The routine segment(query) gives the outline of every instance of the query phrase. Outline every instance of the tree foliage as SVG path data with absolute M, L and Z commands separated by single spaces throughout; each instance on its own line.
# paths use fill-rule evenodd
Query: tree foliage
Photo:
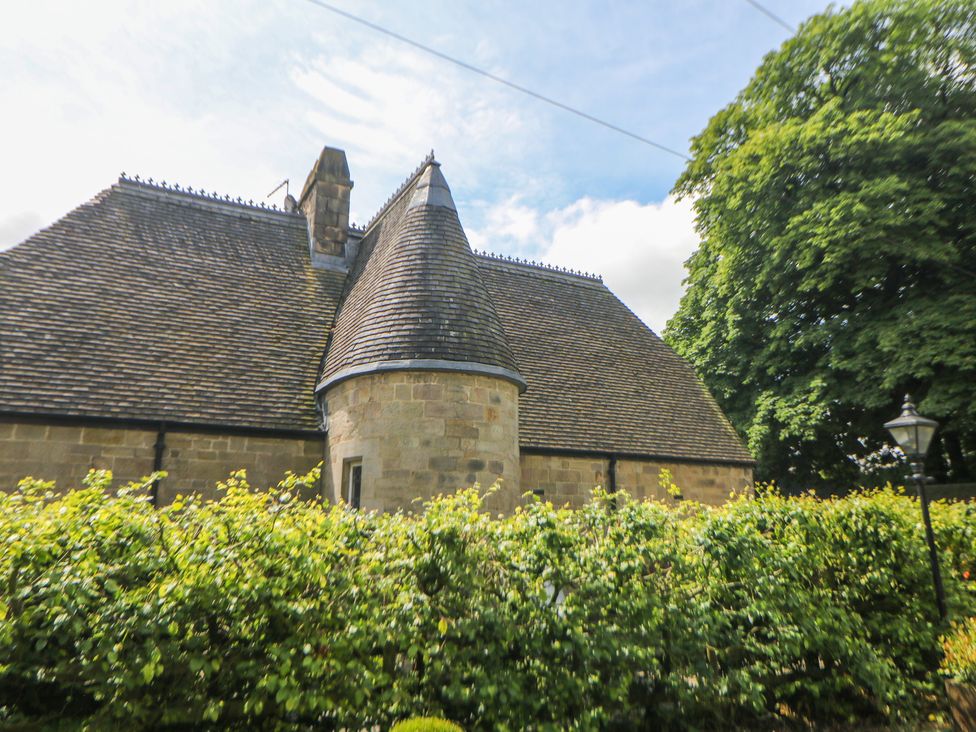
M 438 718 L 413 718 L 396 724 L 391 728 L 390 732 L 463 732 L 461 727 L 449 721 Z
M 886 440 L 880 425 L 895 415 L 905 391 L 918 397 L 920 411 L 944 423 L 933 469 L 960 481 L 974 474 L 976 455 L 976 6 L 969 0 L 860 0 L 847 9 L 830 10 L 805 22 L 794 37 L 765 58 L 749 84 L 693 141 L 693 158 L 675 186 L 677 194 L 694 197 L 702 246 L 688 261 L 688 290 L 665 335 L 671 345 L 692 362 L 757 457 L 760 476 L 794 488 L 868 480 L 862 465 Z
M 241 473 L 225 481 L 218 501 L 185 498 L 157 511 L 131 487 L 112 496 L 109 474 L 92 472 L 84 489 L 56 496 L 50 484 L 26 480 L 17 493 L 0 495 L 0 726 L 37 729 L 47 721 L 82 722 L 85 729 L 382 729 L 414 715 L 442 716 L 469 730 L 783 729 L 793 724 L 888 723 L 929 713 L 937 696 L 940 632 L 917 502 L 891 489 L 825 501 L 766 492 L 713 509 L 682 502 L 676 508 L 596 492 L 590 504 L 575 512 L 535 500 L 504 519 L 487 517 L 477 490 L 435 499 L 411 514 L 372 514 L 295 499 L 301 486 L 317 478 L 290 476 L 274 491 L 253 494 Z M 976 611 L 968 573 L 976 571 L 976 505 L 933 505 L 950 609 L 957 618 Z
M 969 684 L 976 684 L 976 617 L 969 617 L 953 624 L 951 631 L 942 639 L 944 652 L 941 669 L 944 674 L 958 682 Z

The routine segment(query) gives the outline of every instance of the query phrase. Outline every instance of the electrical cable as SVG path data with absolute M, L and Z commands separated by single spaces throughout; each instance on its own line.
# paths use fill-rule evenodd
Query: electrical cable
M 780 17 L 765 7 L 756 0 L 744 0 L 757 10 L 762 13 L 787 30 L 791 33 L 795 33 L 796 29 Z
M 692 160 L 686 154 L 637 134 L 554 99 L 522 86 L 413 40 L 393 31 L 336 7 L 321 0 L 305 0 L 310 4 L 338 15 L 421 50 L 429 54 L 515 90 L 606 128 L 645 144 L 686 160 Z

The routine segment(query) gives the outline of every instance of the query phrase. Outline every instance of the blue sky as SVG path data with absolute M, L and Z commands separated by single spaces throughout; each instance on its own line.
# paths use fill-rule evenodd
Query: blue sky
M 667 197 L 683 161 L 540 103 L 300 0 L 188 2 L 34 2 L 5 4 L 0 11 L 0 106 L 4 111 L 0 141 L 0 249 L 11 246 L 110 185 L 121 171 L 249 198 L 262 198 L 286 177 L 297 189 L 324 144 L 346 149 L 353 177 L 353 219 L 364 223 L 432 147 L 441 162 L 472 245 L 601 273 L 609 287 L 659 332 L 681 297 L 682 263 L 697 245 L 690 206 Z M 671 147 L 687 151 L 688 140 L 745 85 L 762 58 L 790 34 L 743 0 L 649 0 L 629 2 L 392 2 L 332 0 L 344 9 Z M 766 0 L 766 6 L 794 25 L 828 6 L 824 0 Z

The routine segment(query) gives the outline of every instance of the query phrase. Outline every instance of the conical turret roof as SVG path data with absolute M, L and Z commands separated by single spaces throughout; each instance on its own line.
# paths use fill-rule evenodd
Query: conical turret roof
M 454 370 L 492 374 L 525 386 L 476 260 L 468 244 L 448 186 L 438 164 L 432 160 L 414 176 L 367 230 L 330 338 L 319 388 L 324 388 L 361 373 L 399 369 L 424 370 Z

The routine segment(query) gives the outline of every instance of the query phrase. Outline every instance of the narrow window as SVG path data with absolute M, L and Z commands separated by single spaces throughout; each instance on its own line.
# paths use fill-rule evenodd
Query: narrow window
M 361 459 L 348 463 L 346 487 L 346 498 L 350 506 L 357 509 L 361 507 L 362 477 L 362 464 Z

